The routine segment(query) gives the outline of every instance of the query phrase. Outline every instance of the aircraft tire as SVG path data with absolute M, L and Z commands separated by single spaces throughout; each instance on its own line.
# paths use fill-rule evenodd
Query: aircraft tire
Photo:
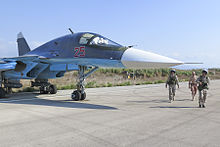
M 50 91 L 45 91 L 44 87 L 40 87 L 40 94 L 48 94 L 49 92 Z
M 6 94 L 5 90 L 1 87 L 0 88 L 0 98 L 4 98 Z
M 46 91 L 41 91 L 40 89 L 40 94 L 48 94 L 50 92 Z
M 54 85 L 50 85 L 49 90 L 50 94 L 56 94 L 57 92 L 57 87 Z
M 73 99 L 71 100 L 77 101 L 81 100 L 81 93 L 80 92 L 76 90 L 76 91 L 73 92 L 71 98 Z
M 81 99 L 79 100 L 85 100 L 86 99 L 86 95 L 85 91 L 82 95 L 81 93 Z

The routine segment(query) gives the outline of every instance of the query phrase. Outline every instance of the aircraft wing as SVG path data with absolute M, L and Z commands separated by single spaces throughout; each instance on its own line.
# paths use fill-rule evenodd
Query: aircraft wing
M 18 64 L 22 64 L 22 62 L 33 61 L 38 59 L 38 57 L 36 56 L 32 56 L 22 57 L 23 56 L 19 57 L 5 58 L 0 59 L 0 71 L 16 70 L 17 67 L 18 69 Z
M 4 71 L 11 70 L 15 69 L 17 63 L 15 62 L 8 62 L 0 61 L 0 71 Z
M 18 61 L 33 61 L 39 59 L 39 56 L 21 56 L 17 57 L 5 58 L 0 59 L 3 61 L 7 61 L 5 62 L 9 61 L 7 62 Z

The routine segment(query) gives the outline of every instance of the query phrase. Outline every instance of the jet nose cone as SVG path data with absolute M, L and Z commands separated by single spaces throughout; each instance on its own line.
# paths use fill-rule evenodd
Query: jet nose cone
M 152 68 L 166 68 L 174 66 L 183 64 L 183 62 L 173 59 L 163 56 L 153 53 L 137 49 L 133 48 L 128 48 L 123 54 L 121 60 L 122 64 L 127 68 L 143 69 Z

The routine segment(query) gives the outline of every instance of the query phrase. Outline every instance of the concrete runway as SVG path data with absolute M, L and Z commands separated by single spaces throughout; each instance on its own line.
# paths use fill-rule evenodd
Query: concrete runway
M 72 90 L 59 91 L 57 95 L 40 95 L 27 93 L 15 95 L 10 98 L 4 99 L 0 99 L 0 146 L 50 146 L 57 147 L 66 146 L 83 147 L 126 146 L 134 147 L 139 146 L 159 146 L 164 147 L 168 146 L 195 147 L 220 146 L 220 81 L 211 81 L 207 104 L 207 108 L 198 108 L 198 101 L 191 101 L 191 95 L 186 83 L 181 83 L 180 88 L 177 92 L 176 101 L 172 103 L 168 103 L 168 91 L 163 84 L 153 85 L 130 86 L 107 88 L 99 88 L 87 89 L 87 100 L 80 102 L 72 102 L 70 96 Z

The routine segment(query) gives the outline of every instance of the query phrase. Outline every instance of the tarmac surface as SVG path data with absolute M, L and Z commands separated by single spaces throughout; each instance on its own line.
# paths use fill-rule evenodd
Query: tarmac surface
M 70 96 L 72 90 L 59 91 L 56 95 L 42 95 L 27 93 L 17 94 L 5 99 L 0 99 L 0 146 L 23 146 L 48 146 L 59 147 L 63 146 L 86 147 L 110 147 L 119 146 L 117 147 L 127 146 L 134 147 L 159 146 L 164 147 L 168 146 L 195 147 L 214 147 L 220 146 L 220 80 L 212 81 L 208 95 L 206 108 L 198 108 L 198 101 L 191 101 L 191 95 L 186 83 L 181 83 L 180 88 L 177 92 L 176 101 L 172 103 L 168 103 L 168 89 L 166 89 L 164 84 L 117 87 L 107 88 L 97 88 L 87 89 L 87 100 L 80 102 L 72 102 Z

